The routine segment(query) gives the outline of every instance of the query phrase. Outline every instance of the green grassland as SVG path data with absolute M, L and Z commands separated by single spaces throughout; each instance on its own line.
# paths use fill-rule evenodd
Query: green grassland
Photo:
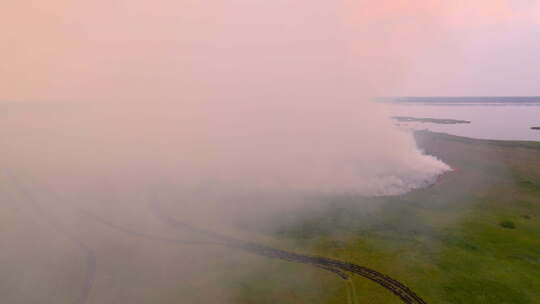
M 369 198 L 348 195 L 329 197 L 315 201 L 310 212 L 290 212 L 279 216 L 280 227 L 262 231 L 274 246 L 309 254 L 331 257 L 356 263 L 390 275 L 410 287 L 429 303 L 540 303 L 540 142 L 525 142 L 476 140 L 442 134 L 420 132 L 415 135 L 421 148 L 452 166 L 455 170 L 442 176 L 436 185 L 400 196 Z M 399 299 L 374 283 L 359 277 L 354 277 L 352 284 L 348 284 L 329 273 L 308 266 L 270 260 L 266 265 L 229 281 L 230 287 L 235 290 L 234 301 L 240 303 L 399 303 Z M 354 298 L 348 295 L 352 285 L 355 292 Z
M 374 269 L 395 278 L 412 289 L 429 303 L 519 303 L 540 303 L 540 142 L 524 142 L 476 140 L 441 134 L 422 132 L 416 134 L 419 145 L 425 152 L 436 156 L 456 169 L 442 176 L 435 185 L 399 196 L 368 198 L 348 194 L 308 198 L 309 206 L 299 204 L 297 209 L 260 214 L 242 210 L 241 220 L 224 223 L 228 229 L 202 228 L 282 249 L 343 260 Z M 349 304 L 372 303 L 402 303 L 396 297 L 380 286 L 364 278 L 354 276 L 351 281 L 340 280 L 335 274 L 311 266 L 267 258 L 236 248 L 222 246 L 181 244 L 133 234 L 106 226 L 77 211 L 79 207 L 127 229 L 172 239 L 203 240 L 198 236 L 176 230 L 158 221 L 149 208 L 149 201 L 158 201 L 167 212 L 182 219 L 183 205 L 173 193 L 156 196 L 135 195 L 117 198 L 114 191 L 100 190 L 87 197 L 64 197 L 62 192 L 54 193 L 19 168 L 21 187 L 16 187 L 10 174 L 0 174 L 1 210 L 0 215 L 0 232 L 3 242 L 0 258 L 3 272 L 0 276 L 0 298 L 2 303 L 76 303 L 89 270 L 78 242 L 91 249 L 96 256 L 95 275 L 87 303 L 254 303 L 332 303 Z M 261 197 L 272 204 L 276 198 Z

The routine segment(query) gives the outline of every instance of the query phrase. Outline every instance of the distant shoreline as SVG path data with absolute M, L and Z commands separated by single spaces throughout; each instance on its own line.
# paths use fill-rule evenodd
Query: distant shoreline
M 480 103 L 490 103 L 525 104 L 540 104 L 540 96 L 403 96 L 401 97 L 385 97 L 377 98 L 377 101 L 384 102 L 409 103 Z
M 448 119 L 426 118 L 420 118 L 405 116 L 393 116 L 391 118 L 397 121 L 402 122 L 416 122 L 425 123 L 446 124 L 469 124 L 472 122 L 470 121 L 464 120 Z
M 514 147 L 536 149 L 540 149 L 540 141 L 530 140 L 508 139 L 494 139 L 478 138 L 467 136 L 456 135 L 438 131 L 425 130 L 414 130 L 413 133 L 418 144 L 420 139 L 426 136 L 443 140 L 453 141 L 457 141 L 472 144 L 486 144 L 502 146 L 509 147 Z

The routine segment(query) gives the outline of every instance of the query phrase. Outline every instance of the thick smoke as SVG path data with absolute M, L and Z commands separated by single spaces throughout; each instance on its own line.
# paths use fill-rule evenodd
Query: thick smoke
M 369 101 L 375 96 L 385 94 L 398 84 L 415 52 L 435 40 L 437 8 L 430 8 L 426 14 L 410 9 L 410 5 L 397 5 L 397 9 L 410 15 L 408 21 L 399 20 L 387 2 L 381 4 L 316 1 L 283 1 L 259 2 L 237 1 L 187 2 L 163 1 L 153 4 L 141 1 L 118 1 L 69 6 L 56 0 L 43 11 L 24 4 L 13 4 L 14 8 L 44 23 L 30 30 L 21 29 L 26 34 L 15 66 L 21 74 L 39 50 L 42 57 L 35 61 L 16 98 L 46 101 L 65 100 L 70 105 L 64 110 L 34 118 L 32 124 L 50 130 L 57 128 L 54 139 L 40 129 L 32 138 L 46 137 L 49 147 L 59 146 L 55 151 L 61 154 L 80 156 L 84 161 L 107 167 L 151 168 L 191 188 L 209 184 L 226 189 L 283 190 L 306 192 L 352 192 L 370 195 L 397 194 L 425 185 L 450 168 L 431 156 L 423 155 L 416 147 L 411 135 L 394 128 L 381 106 Z
M 134 168 L 146 163 L 157 172 L 167 172 L 182 184 L 195 187 L 206 184 L 228 189 L 282 190 L 308 192 L 353 192 L 370 195 L 395 194 L 426 185 L 449 167 L 417 150 L 411 135 L 395 129 L 380 106 L 369 101 L 376 95 L 384 94 L 399 82 L 400 76 L 407 68 L 407 62 L 418 48 L 428 46 L 433 29 L 424 29 L 431 16 L 396 25 L 383 4 L 373 4 L 357 7 L 345 2 L 332 3 L 325 1 L 283 1 L 259 2 L 237 1 L 163 3 L 155 4 L 139 1 L 116 1 L 106 5 L 94 4 L 84 8 L 74 7 L 67 11 L 77 11 L 79 18 L 75 24 L 70 16 L 53 28 L 57 51 L 65 53 L 65 58 L 45 58 L 45 65 L 57 66 L 54 70 L 42 71 L 53 84 L 40 99 L 62 99 L 87 102 L 86 106 L 72 107 L 71 113 L 54 115 L 55 121 L 42 121 L 49 129 L 53 125 L 76 132 L 70 140 L 58 140 L 59 151 L 68 151 L 89 144 L 98 152 L 87 158 L 109 158 L 111 167 L 125 162 Z

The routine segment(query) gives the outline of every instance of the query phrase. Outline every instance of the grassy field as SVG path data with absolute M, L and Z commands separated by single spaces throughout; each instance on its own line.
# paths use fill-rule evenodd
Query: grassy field
M 453 167 L 454 171 L 443 175 L 436 185 L 400 196 L 392 197 L 368 198 L 352 196 L 329 197 L 315 202 L 311 211 L 280 215 L 280 227 L 263 232 L 279 247 L 304 253 L 336 258 L 372 268 L 387 274 L 405 283 L 430 303 L 540 303 L 540 142 L 520 142 L 475 140 L 447 135 L 421 132 L 416 135 L 420 145 L 427 153 L 437 156 Z M 241 303 L 401 303 L 398 299 L 382 288 L 366 279 L 354 277 L 355 299 L 348 296 L 351 286 L 328 273 L 305 266 L 270 260 L 265 266 L 232 281 L 230 286 L 236 291 L 234 301 Z
M 435 185 L 400 196 L 371 198 L 348 195 L 309 198 L 309 206 L 299 205 L 297 209 L 247 216 L 251 212 L 242 210 L 242 222 L 225 222 L 226 228 L 202 227 L 239 238 L 295 252 L 338 259 L 371 268 L 395 278 L 412 289 L 429 303 L 513 303 L 540 303 L 540 143 L 475 140 L 435 133 L 416 133 L 421 148 L 451 165 L 455 170 L 442 176 Z M 175 193 L 148 197 L 136 191 L 117 192 L 100 184 L 97 190 L 71 197 L 60 191 L 56 193 L 33 177 L 30 163 L 14 171 L 19 184 L 7 173 L 0 174 L 0 202 L 3 208 L 0 214 L 0 234 L 3 240 L 0 261 L 4 271 L 0 276 L 0 298 L 2 303 L 24 304 L 43 303 L 258 303 L 332 303 L 349 304 L 372 303 L 402 303 L 394 295 L 369 280 L 354 276 L 352 281 L 341 280 L 334 274 L 312 266 L 272 259 L 228 246 L 194 245 L 162 241 L 112 228 L 78 212 L 82 208 L 119 226 L 165 238 L 202 240 L 197 236 L 176 230 L 158 221 L 149 208 L 149 201 L 158 201 L 167 212 L 181 218 L 184 205 L 176 203 Z M 78 301 L 90 271 L 82 245 L 91 250 L 95 258 L 93 281 L 87 301 Z M 280 198 L 264 198 L 271 204 Z

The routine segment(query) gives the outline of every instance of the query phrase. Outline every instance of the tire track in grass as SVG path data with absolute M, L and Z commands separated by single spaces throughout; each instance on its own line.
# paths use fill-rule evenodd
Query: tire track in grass
M 138 232 L 124 228 L 106 221 L 96 216 L 84 211 L 82 213 L 96 221 L 109 227 L 137 237 L 141 237 L 154 240 L 172 243 L 193 244 L 206 244 L 223 246 L 238 249 L 258 255 L 297 263 L 308 264 L 321 269 L 334 273 L 340 278 L 346 281 L 348 289 L 348 294 L 349 302 L 356 303 L 357 299 L 352 280 L 346 272 L 361 276 L 370 280 L 378 284 L 400 298 L 403 303 L 410 304 L 426 304 L 426 302 L 413 291 L 402 283 L 386 275 L 366 267 L 347 262 L 337 260 L 323 257 L 300 254 L 270 247 L 252 242 L 244 241 L 214 232 L 195 227 L 177 220 L 161 212 L 156 204 L 151 204 L 151 208 L 159 220 L 164 223 L 173 227 L 178 230 L 200 234 L 216 241 L 214 242 L 199 242 L 171 239 Z
M 85 210 L 79 210 L 80 214 L 114 230 L 116 230 L 134 237 L 142 238 L 154 241 L 158 241 L 168 243 L 190 245 L 214 245 L 234 248 L 239 249 L 240 247 L 234 245 L 228 242 L 220 241 L 200 241 L 184 240 L 172 238 L 168 238 L 160 236 L 140 232 L 126 228 L 116 224 L 112 223 Z M 339 277 L 344 280 L 348 280 L 349 276 L 343 272 L 337 269 L 328 266 L 320 265 L 313 265 L 324 270 L 331 272 L 335 274 Z M 275 256 L 264 255 L 269 257 L 273 257 Z M 258 255 L 263 255 L 260 251 Z M 217 236 L 213 235 L 214 239 Z M 197 229 L 197 231 L 203 231 L 198 229 Z
M 214 239 L 218 240 L 229 247 L 242 249 L 249 252 L 260 255 L 299 263 L 308 264 L 335 272 L 343 274 L 342 279 L 347 279 L 347 275 L 343 271 L 349 272 L 366 278 L 380 285 L 401 299 L 401 301 L 407 304 L 427 304 L 424 300 L 408 287 L 396 280 L 384 274 L 369 268 L 351 263 L 323 257 L 300 254 L 282 250 L 251 242 L 240 240 L 213 232 L 198 228 L 192 226 L 174 219 L 160 210 L 157 204 L 153 203 L 150 208 L 158 218 L 163 222 L 174 227 L 178 230 L 185 230 L 202 234 Z

